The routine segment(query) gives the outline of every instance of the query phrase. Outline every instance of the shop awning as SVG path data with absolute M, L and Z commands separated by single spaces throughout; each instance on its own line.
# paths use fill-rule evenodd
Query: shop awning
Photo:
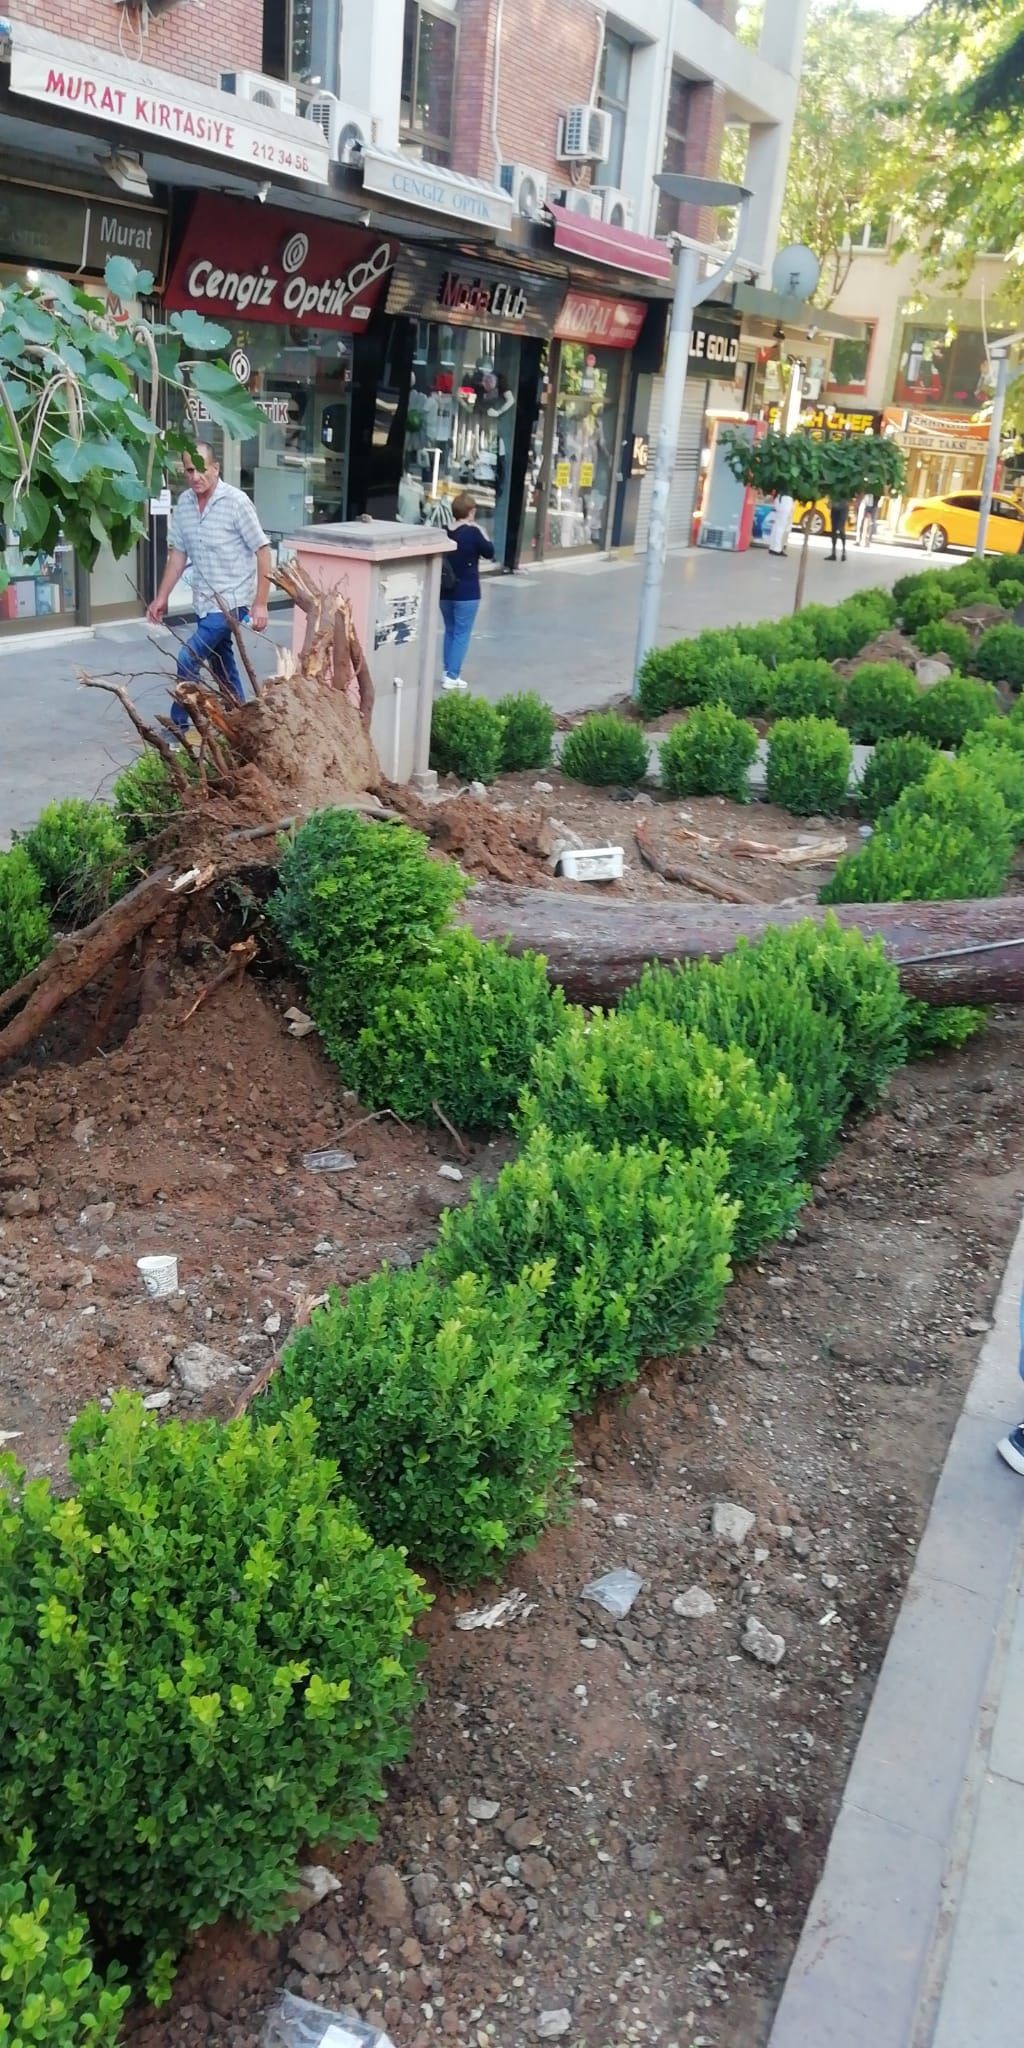
M 565 253 L 664 284 L 673 282 L 673 262 L 670 248 L 662 241 L 608 225 L 558 204 L 550 203 L 547 209 L 553 221 L 555 247 Z
M 843 316 L 826 309 L 818 308 L 791 296 L 741 283 L 733 291 L 733 304 L 753 322 L 759 321 L 775 326 L 800 329 L 827 337 L 863 339 L 869 330 L 865 319 Z
M 398 202 L 402 205 L 443 216 L 449 229 L 454 223 L 465 232 L 491 234 L 510 229 L 514 212 L 512 196 L 502 189 L 448 168 L 426 163 L 405 152 L 387 150 L 374 145 L 365 146 L 359 160 L 364 191 Z

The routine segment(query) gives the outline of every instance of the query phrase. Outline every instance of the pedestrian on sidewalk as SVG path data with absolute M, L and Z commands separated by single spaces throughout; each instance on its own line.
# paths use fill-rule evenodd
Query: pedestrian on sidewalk
M 770 523 L 768 543 L 769 552 L 776 556 L 785 556 L 788 550 L 788 544 L 793 522 L 795 503 L 793 496 L 787 492 L 776 495 Z
M 1024 1475 L 1024 1420 L 997 1444 L 997 1452 L 1004 1462 L 1020 1475 Z M 1024 1379 L 1024 1290 L 1022 1290 L 1019 1308 L 1019 1345 L 1018 1364 L 1020 1375 Z
M 869 492 L 863 495 L 858 504 L 856 519 L 856 538 L 858 547 L 865 548 L 870 546 L 874 538 L 878 519 L 880 499 L 877 495 Z
M 468 687 L 461 673 L 481 601 L 479 566 L 481 560 L 495 560 L 494 544 L 476 523 L 477 503 L 470 492 L 462 492 L 451 501 L 454 523 L 450 533 L 457 551 L 442 558 L 441 598 L 440 606 L 444 622 L 443 667 L 443 691 L 465 691 Z
M 204 665 L 240 704 L 246 695 L 236 662 L 231 620 L 251 624 L 258 633 L 267 629 L 271 547 L 251 500 L 240 490 L 223 482 L 217 458 L 208 444 L 198 444 L 199 466 L 186 454 L 182 466 L 186 485 L 171 516 L 167 562 L 156 594 L 147 609 L 147 618 L 155 625 L 163 621 L 169 596 L 190 562 L 193 571 L 192 596 L 198 624 L 177 658 L 177 680 L 198 680 Z M 171 723 L 183 738 L 191 728 L 186 709 L 174 699 L 171 706 Z
M 831 552 L 828 560 L 837 560 L 837 543 L 841 543 L 841 557 L 844 563 L 847 557 L 846 546 L 846 531 L 850 509 L 850 500 L 834 497 L 830 501 L 830 522 Z

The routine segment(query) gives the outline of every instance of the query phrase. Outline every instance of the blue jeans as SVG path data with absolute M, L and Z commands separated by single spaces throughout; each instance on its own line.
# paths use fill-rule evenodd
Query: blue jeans
M 230 622 L 221 611 L 200 616 L 193 634 L 178 656 L 176 671 L 179 680 L 198 680 L 203 665 L 208 665 L 215 676 L 240 703 L 245 701 L 245 690 L 238 670 Z M 191 722 L 183 706 L 172 700 L 170 718 L 177 731 L 187 731 Z M 249 617 L 248 607 L 241 607 L 233 615 L 239 622 L 246 623 Z
M 452 679 L 460 678 L 462 665 L 468 649 L 480 603 L 479 599 L 462 600 L 442 597 L 440 607 L 444 621 L 443 659 L 444 675 Z

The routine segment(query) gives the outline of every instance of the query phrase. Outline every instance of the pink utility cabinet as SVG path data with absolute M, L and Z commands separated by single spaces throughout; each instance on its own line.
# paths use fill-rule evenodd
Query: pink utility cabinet
M 327 591 L 342 586 L 353 608 L 354 621 L 370 667 L 376 695 L 372 733 L 383 770 L 392 780 L 429 788 L 437 781 L 428 764 L 439 618 L 440 560 L 455 546 L 444 528 L 370 520 L 308 527 L 287 539 L 286 547 L 316 584 Z M 305 628 L 305 616 L 296 610 L 293 631 L 293 651 L 300 651 Z

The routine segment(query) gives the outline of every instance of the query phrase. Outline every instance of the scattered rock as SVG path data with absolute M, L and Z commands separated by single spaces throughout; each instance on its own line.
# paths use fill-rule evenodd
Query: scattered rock
M 13 1220 L 23 1217 L 39 1215 L 41 1205 L 40 1195 L 33 1187 L 22 1187 L 7 1194 L 3 1199 L 3 1213 L 6 1218 Z
M 533 1891 L 543 1890 L 554 1881 L 555 1873 L 554 1867 L 548 1858 L 538 1853 L 530 1852 L 521 1857 L 521 1880 Z
M 417 1906 L 424 1907 L 436 1898 L 439 1887 L 439 1879 L 434 1872 L 419 1872 L 412 1878 L 411 1887 L 412 1896 Z
M 767 1629 L 756 1617 L 749 1616 L 740 1645 L 746 1653 L 757 1661 L 770 1666 L 778 1666 L 783 1660 L 786 1649 L 785 1638 Z
M 20 1160 L 0 1165 L 0 1189 L 11 1190 L 22 1188 L 33 1188 L 39 1185 L 40 1173 L 38 1166 L 29 1160 Z
M 302 1039 L 317 1030 L 314 1021 L 309 1015 L 296 1006 L 291 1006 L 284 1014 L 284 1020 L 287 1026 L 289 1034 L 296 1039 Z
M 116 1211 L 116 1203 L 111 1200 L 87 1205 L 79 1214 L 79 1224 L 87 1228 L 102 1228 L 112 1220 Z
M 939 657 L 922 657 L 915 665 L 916 680 L 922 689 L 929 689 L 937 683 L 946 679 L 952 672 L 951 663 Z
M 364 1901 L 367 1912 L 376 1925 L 386 1930 L 396 1926 L 409 1934 L 412 1930 L 412 1909 L 405 1881 L 394 1867 L 386 1864 L 379 1864 L 371 1867 L 364 1880 Z
M 746 1345 L 746 1356 L 749 1362 L 759 1369 L 766 1370 L 774 1370 L 778 1366 L 779 1361 L 775 1354 L 766 1346 L 754 1343 Z
M 528 1816 L 522 1816 L 511 1823 L 503 1830 L 505 1841 L 514 1852 L 522 1852 L 541 1844 L 543 1837 L 535 1822 Z
M 161 1389 L 144 1397 L 142 1405 L 147 1410 L 161 1410 L 169 1406 L 172 1400 L 172 1392 L 167 1389 Z
M 702 1587 L 694 1586 L 673 1599 L 672 1608 L 674 1613 L 684 1618 L 696 1620 L 706 1618 L 716 1612 L 717 1604 L 713 1596 Z
M 554 785 L 550 782 L 542 779 L 534 782 L 532 789 L 534 793 L 543 794 L 548 794 L 553 792 Z
M 470 1818 L 479 1821 L 485 1822 L 493 1820 L 498 1814 L 500 1810 L 500 1802 L 476 1797 L 471 1797 L 468 1802 L 468 1813 Z
M 462 1169 L 453 1163 L 443 1162 L 438 1169 L 438 1176 L 454 1182 L 461 1182 L 464 1177 Z
M 647 1874 L 654 1870 L 658 1855 L 656 1845 L 650 1844 L 633 1844 L 630 1849 L 629 1858 L 632 1869 L 639 1874 Z
M 280 1332 L 282 1321 L 281 1315 L 277 1312 L 273 1312 L 264 1319 L 263 1326 L 264 1333 L 269 1336 L 275 1336 Z
M 572 2024 L 572 2016 L 568 2009 L 561 2008 L 540 2013 L 535 2031 L 538 2038 L 544 2040 L 561 2038 L 570 2031 Z
M 714 1505 L 712 1516 L 712 1531 L 715 1537 L 738 1547 L 742 1545 L 755 1523 L 756 1517 L 754 1513 L 734 1503 L 719 1502 Z
M 308 1912 L 325 1898 L 341 1889 L 340 1880 L 324 1865 L 306 1865 L 299 1868 L 299 1886 L 296 1892 L 292 1895 L 300 1913 Z
M 200 1395 L 210 1392 L 236 1376 L 239 1370 L 237 1362 L 226 1354 L 202 1343 L 194 1342 L 178 1351 L 174 1357 L 174 1366 L 183 1387 L 191 1393 Z
M 468 794 L 473 798 L 479 801 L 483 801 L 487 799 L 488 793 L 487 786 L 478 779 L 474 779 L 469 783 L 468 790 Z

